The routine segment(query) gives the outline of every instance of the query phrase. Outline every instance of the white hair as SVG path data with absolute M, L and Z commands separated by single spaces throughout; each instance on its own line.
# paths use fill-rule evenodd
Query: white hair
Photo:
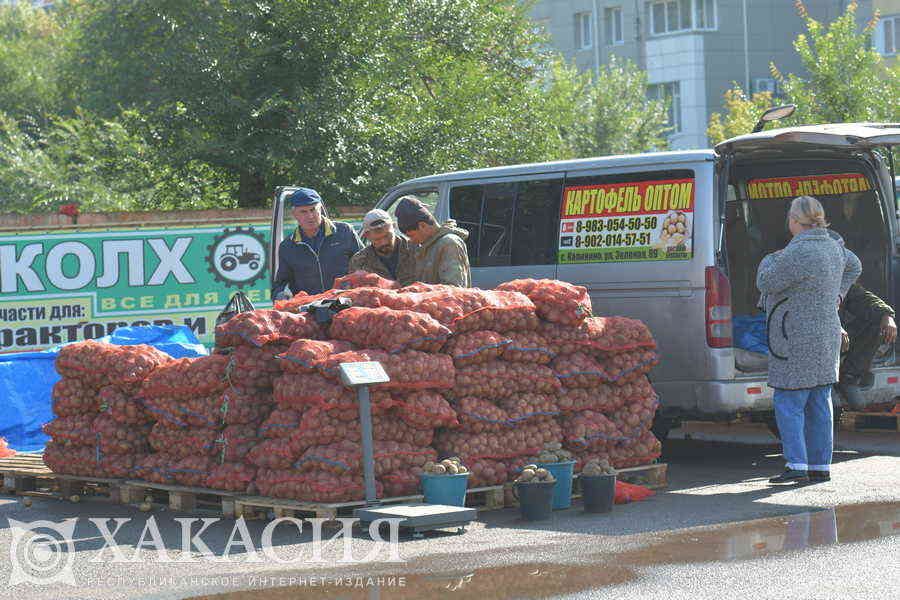
M 794 199 L 791 204 L 788 215 L 800 224 L 807 227 L 827 228 L 830 224 L 826 221 L 825 212 L 820 202 L 815 197 L 803 195 Z

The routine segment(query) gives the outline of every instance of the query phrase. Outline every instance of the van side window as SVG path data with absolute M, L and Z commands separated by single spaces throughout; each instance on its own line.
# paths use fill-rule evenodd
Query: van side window
M 462 227 L 469 231 L 470 235 L 467 241 L 470 263 L 475 267 L 555 264 L 557 252 L 560 201 L 563 187 L 562 179 L 553 179 L 461 186 L 452 188 L 450 194 L 450 216 Z

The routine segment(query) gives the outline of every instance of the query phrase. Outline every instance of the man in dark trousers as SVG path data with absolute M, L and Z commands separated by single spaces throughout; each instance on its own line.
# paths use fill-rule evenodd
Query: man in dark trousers
M 870 375 L 871 363 L 881 343 L 894 344 L 897 334 L 894 310 L 880 298 L 856 282 L 850 288 L 841 305 L 839 313 L 842 326 L 849 337 L 849 348 L 843 358 L 840 370 L 839 386 L 851 408 L 858 409 L 866 405 L 861 393 L 861 388 L 868 384 L 867 379 Z
M 361 235 L 371 244 L 353 256 L 350 261 L 349 271 L 354 272 L 359 270 L 374 273 L 384 278 L 396 281 L 405 286 L 415 281 L 415 246 L 404 236 L 395 231 L 391 216 L 385 210 L 373 209 L 366 214 L 363 220 Z
M 292 236 L 282 241 L 278 249 L 279 263 L 271 293 L 273 300 L 287 299 L 301 291 L 313 295 L 332 288 L 334 280 L 347 274 L 350 258 L 363 247 L 360 240 L 350 224 L 332 221 L 324 215 L 322 201 L 315 189 L 299 188 L 287 198 L 292 208 L 292 214 L 299 225 Z

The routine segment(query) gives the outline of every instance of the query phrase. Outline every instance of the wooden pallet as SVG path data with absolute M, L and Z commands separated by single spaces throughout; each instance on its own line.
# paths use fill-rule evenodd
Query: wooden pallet
M 235 499 L 235 517 L 255 515 L 258 509 L 271 509 L 276 517 L 316 518 L 330 520 L 345 516 L 352 516 L 355 509 L 364 507 L 366 502 L 360 501 L 333 503 L 317 503 L 259 496 L 242 496 Z M 503 486 L 486 486 L 467 490 L 466 505 L 485 510 L 504 508 L 504 493 Z M 382 504 L 392 504 L 421 502 L 425 499 L 423 495 L 409 495 L 411 496 L 393 497 L 378 500 Z
M 148 496 L 155 503 L 161 503 L 167 505 L 172 511 L 211 511 L 224 517 L 230 518 L 235 516 L 235 500 L 239 493 L 208 489 L 155 483 L 137 480 L 128 480 L 119 486 L 120 502 L 124 504 L 142 504 Z
M 42 454 L 20 453 L 11 457 L 0 459 L 0 473 L 3 477 L 3 488 L 16 494 L 35 493 L 53 489 L 56 475 L 44 464 Z
M 845 411 L 842 415 L 840 425 L 840 429 L 844 431 L 857 432 L 900 432 L 900 414 L 884 412 L 885 413 L 861 412 Z

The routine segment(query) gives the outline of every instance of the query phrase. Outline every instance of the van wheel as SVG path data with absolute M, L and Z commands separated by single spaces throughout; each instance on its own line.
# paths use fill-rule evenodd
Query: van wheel
M 680 420 L 674 417 L 662 415 L 657 409 L 651 428 L 651 431 L 656 438 L 661 442 L 665 442 L 671 430 L 680 426 Z

